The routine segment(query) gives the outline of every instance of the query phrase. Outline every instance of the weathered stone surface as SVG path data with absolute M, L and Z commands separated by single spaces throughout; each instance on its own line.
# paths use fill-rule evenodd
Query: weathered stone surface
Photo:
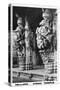
M 36 37 L 37 41 L 37 46 L 39 50 L 39 52 L 41 56 L 46 69 L 47 69 L 48 74 L 49 73 L 53 73 L 56 72 L 57 68 L 57 63 L 56 62 L 57 58 L 56 60 L 57 45 L 57 39 L 56 35 L 57 23 L 56 25 L 57 21 L 57 17 L 56 13 L 57 15 L 56 10 L 45 9 L 43 12 L 42 16 L 43 18 L 43 20 L 39 23 L 40 27 L 37 27 L 36 31 L 37 39 Z

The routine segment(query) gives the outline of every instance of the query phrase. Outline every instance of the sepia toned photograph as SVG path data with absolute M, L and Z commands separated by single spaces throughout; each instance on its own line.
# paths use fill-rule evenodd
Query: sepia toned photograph
M 8 10 L 8 20 L 9 18 L 8 25 L 8 57 L 9 55 L 8 62 L 8 82 L 11 83 L 18 85 L 18 84 L 26 82 L 26 83 L 33 82 L 33 84 L 39 83 L 43 84 L 42 83 L 46 84 L 46 83 L 50 84 L 48 83 L 54 84 L 57 80 L 57 9 L 55 8 L 46 8 L 40 7 L 42 8 L 34 7 L 17 6 L 15 6 L 9 5 Z

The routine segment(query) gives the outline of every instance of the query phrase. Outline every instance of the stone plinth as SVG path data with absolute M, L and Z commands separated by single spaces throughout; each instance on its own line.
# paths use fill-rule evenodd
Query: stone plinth
M 45 52 L 40 52 L 40 54 L 42 58 L 45 68 L 47 71 L 47 73 L 57 73 L 57 64 L 56 60 L 57 52 L 56 51 L 54 52 L 49 52 L 51 51 L 47 52 L 43 51 Z

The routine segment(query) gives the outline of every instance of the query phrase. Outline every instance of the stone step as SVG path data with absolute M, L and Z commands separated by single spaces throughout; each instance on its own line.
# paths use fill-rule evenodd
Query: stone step
M 47 75 L 49 74 L 46 75 L 42 74 L 38 75 L 40 74 L 36 74 L 32 73 L 34 74 L 28 73 L 22 72 L 24 73 L 20 72 L 14 72 L 13 77 L 13 78 L 17 78 L 15 79 L 20 78 L 18 79 L 23 80 L 24 83 L 24 79 L 26 81 L 52 81 L 57 79 L 57 77 L 56 76 L 52 74 L 53 75 Z M 15 75 L 14 76 L 14 74 L 15 74 Z

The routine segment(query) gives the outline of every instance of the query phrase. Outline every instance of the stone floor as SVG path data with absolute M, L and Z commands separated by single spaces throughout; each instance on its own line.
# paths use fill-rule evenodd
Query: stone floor
M 13 80 L 14 84 L 16 82 L 28 82 L 41 81 L 50 81 L 48 80 L 53 81 L 57 79 L 57 74 L 48 74 L 46 69 L 40 69 L 34 70 L 30 70 L 26 71 L 28 70 L 22 71 L 21 72 L 19 68 L 15 68 L 12 70 L 13 74 Z

